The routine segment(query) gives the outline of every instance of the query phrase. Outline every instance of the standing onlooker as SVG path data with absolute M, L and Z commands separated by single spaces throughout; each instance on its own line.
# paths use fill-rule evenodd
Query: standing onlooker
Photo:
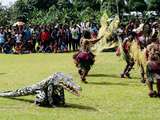
M 98 31 L 97 27 L 95 23 L 93 23 L 90 29 L 91 34 L 92 38 L 97 38 L 98 32 Z
M 54 53 L 57 53 L 58 49 L 58 28 L 54 27 L 51 34 L 51 37 L 52 41 L 51 39 L 52 48 Z
M 60 51 L 58 52 L 64 52 L 68 51 L 68 49 L 66 43 L 66 39 L 65 30 L 63 26 L 61 24 L 59 28 L 58 34 L 59 44 L 58 42 L 59 49 Z
M 23 53 L 22 52 L 23 45 L 22 38 L 22 34 L 17 31 L 16 30 L 15 37 L 15 49 L 14 53 L 17 54 Z
M 72 41 L 73 43 L 72 38 L 72 34 L 70 29 L 68 25 L 66 28 L 66 32 L 65 30 L 66 34 L 66 40 L 68 48 L 69 51 L 73 50 L 71 49 L 72 47 Z
M 50 36 L 49 29 L 48 31 L 47 27 L 43 27 L 41 32 L 40 35 L 40 46 L 41 44 L 40 48 L 41 46 L 40 51 L 42 52 L 46 52 L 46 49 L 48 45 Z
M 2 48 L 5 41 L 5 33 L 3 28 L 1 26 L 0 31 L 0 53 L 2 53 Z
M 13 42 L 11 36 L 11 34 L 8 34 L 6 37 L 6 41 L 3 46 L 3 51 L 5 54 L 9 54 L 13 53 L 13 49 L 12 51 L 13 47 Z
M 79 30 L 77 26 L 75 24 L 74 26 L 71 30 L 73 43 L 73 49 L 74 51 L 78 50 L 79 40 Z

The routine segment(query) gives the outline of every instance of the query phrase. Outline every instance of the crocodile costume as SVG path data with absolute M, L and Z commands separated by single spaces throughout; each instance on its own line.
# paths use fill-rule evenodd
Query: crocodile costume
M 12 91 L 0 92 L 0 97 L 17 97 L 31 95 L 36 95 L 35 101 L 34 101 L 36 105 L 43 106 L 47 106 L 51 107 L 58 106 L 63 106 L 65 104 L 64 89 L 75 95 L 79 96 L 79 91 L 81 90 L 80 86 L 78 86 L 72 81 L 72 77 L 68 75 L 66 75 L 60 72 L 53 74 L 46 79 L 45 79 L 38 83 L 33 85 L 18 89 L 14 91 Z

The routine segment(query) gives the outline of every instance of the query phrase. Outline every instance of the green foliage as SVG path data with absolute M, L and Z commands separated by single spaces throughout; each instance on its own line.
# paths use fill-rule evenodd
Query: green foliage
M 7 13 L 10 16 L 6 18 L 10 18 L 9 24 L 14 22 L 19 18 L 26 22 L 28 21 L 29 23 L 38 24 L 44 24 L 57 22 L 60 23 L 66 23 L 68 24 L 73 23 L 77 23 L 81 21 L 90 21 L 95 20 L 93 21 L 99 22 L 100 16 L 102 15 L 103 11 L 107 11 L 108 15 L 111 16 L 116 13 L 120 13 L 121 16 L 123 12 L 138 11 L 144 12 L 147 8 L 147 4 L 144 0 L 125 0 L 128 1 L 128 4 L 125 4 L 124 0 L 72 0 L 71 4 L 68 0 L 17 0 L 15 4 L 9 8 Z M 160 3 L 160 0 L 150 0 L 148 3 L 149 3 L 148 8 L 150 10 L 155 10 L 160 11 L 159 7 Z M 0 13 L 1 17 L 0 19 L 4 19 L 5 20 L 0 20 L 4 24 L 6 21 L 3 14 L 6 14 L 4 13 Z M 3 12 L 5 11 L 0 11 Z
M 0 26 L 5 26 L 9 24 L 10 24 L 10 19 L 11 17 L 9 13 L 8 9 L 2 6 L 1 5 L 0 3 Z
M 151 10 L 155 11 L 155 10 L 160 12 L 160 6 L 159 8 L 160 4 L 160 0 L 149 0 L 149 4 L 148 9 Z
M 130 10 L 144 12 L 146 9 L 147 11 L 147 5 L 145 1 L 143 0 L 129 0 L 129 6 Z
M 100 12 L 100 3 L 95 0 L 96 1 L 86 0 L 74 0 L 74 2 L 73 3 L 69 3 L 69 2 L 65 0 L 61 0 L 52 2 L 52 4 L 50 3 L 51 6 L 47 8 L 46 6 L 45 9 L 44 9 L 40 7 L 36 7 L 36 5 L 40 4 L 41 4 L 46 1 L 44 1 L 41 3 L 37 1 L 38 2 L 35 2 L 36 0 L 28 2 L 28 4 L 32 4 L 32 7 L 33 5 L 35 9 L 33 11 L 31 16 L 32 16 L 31 22 L 35 24 L 42 24 L 58 22 L 59 23 L 68 23 L 68 24 L 72 23 L 76 23 L 82 21 L 89 21 L 93 19 L 94 18 L 98 19 L 97 21 L 100 19 L 96 16 L 99 16 Z M 94 2 L 97 4 L 92 4 L 90 3 Z M 40 6 L 42 5 L 38 5 Z M 43 5 L 44 7 L 44 4 Z

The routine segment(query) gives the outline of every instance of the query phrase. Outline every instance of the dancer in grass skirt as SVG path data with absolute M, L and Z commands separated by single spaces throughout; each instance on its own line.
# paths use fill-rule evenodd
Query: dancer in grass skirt
M 101 37 L 98 39 L 92 39 L 91 37 L 91 33 L 88 31 L 84 31 L 83 36 L 80 41 L 80 45 L 81 47 L 78 53 L 77 53 L 73 55 L 74 63 L 75 63 L 77 68 L 78 68 L 78 72 L 81 78 L 82 82 L 87 83 L 86 79 L 86 75 L 87 76 L 89 71 L 90 71 L 92 65 L 94 64 L 95 60 L 95 56 L 91 51 L 90 49 L 92 45 L 96 43 L 101 39 L 103 38 Z
M 156 34 L 152 37 L 151 41 L 153 42 L 151 44 L 147 46 L 146 55 L 148 61 L 147 64 L 147 68 L 146 72 L 147 76 L 147 84 L 149 88 L 149 96 L 152 97 L 159 96 L 160 98 L 160 46 L 159 39 L 158 39 Z M 154 79 L 155 78 L 157 82 L 157 91 L 154 91 L 153 87 Z

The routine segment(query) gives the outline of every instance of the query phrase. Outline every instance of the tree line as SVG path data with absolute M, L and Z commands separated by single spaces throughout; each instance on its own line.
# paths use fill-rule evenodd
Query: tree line
M 65 23 L 70 24 L 79 22 L 84 21 L 90 21 L 95 20 L 93 21 L 98 22 L 104 10 L 105 11 L 106 11 L 109 16 L 116 14 L 122 15 L 122 13 L 128 13 L 131 11 L 139 11 L 143 13 L 148 10 L 151 11 L 157 11 L 157 13 L 160 13 L 160 0 L 17 0 L 14 5 L 8 8 L 1 5 L 0 6 L 0 25 L 9 25 L 13 23 L 19 19 L 23 20 L 24 22 L 28 22 L 34 24 L 39 24 L 60 23 Z

